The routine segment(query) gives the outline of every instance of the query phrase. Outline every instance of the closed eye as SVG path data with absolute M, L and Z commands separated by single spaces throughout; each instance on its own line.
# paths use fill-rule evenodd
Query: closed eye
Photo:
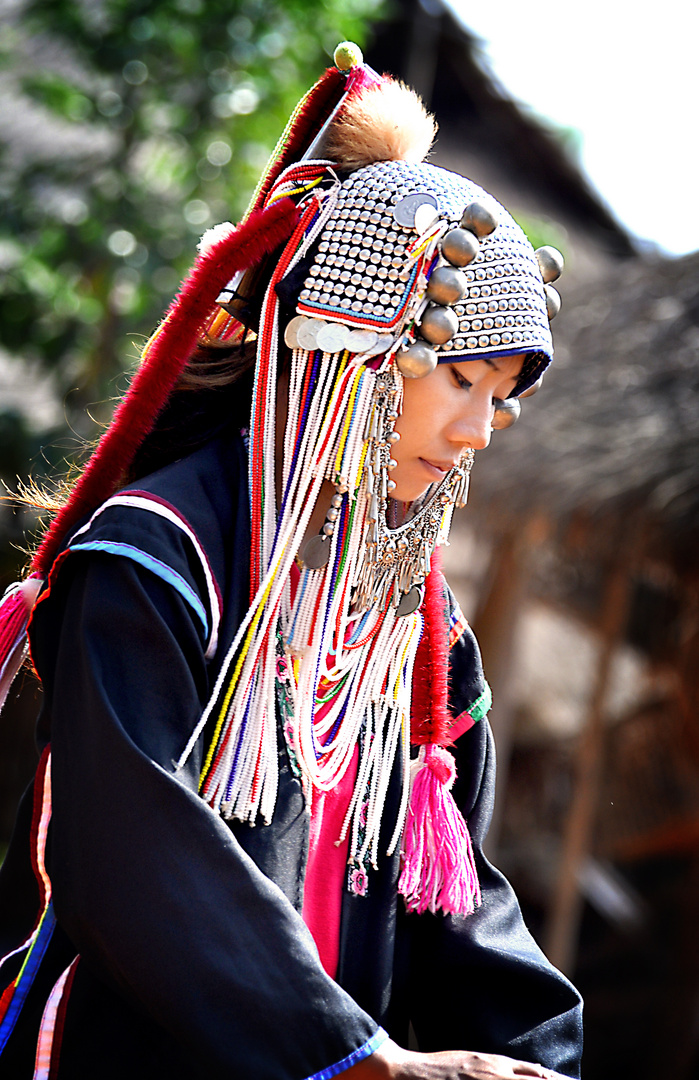
M 455 366 L 451 366 L 451 370 L 458 386 L 464 389 L 468 389 L 471 388 L 472 384 L 469 380 L 467 380 Z

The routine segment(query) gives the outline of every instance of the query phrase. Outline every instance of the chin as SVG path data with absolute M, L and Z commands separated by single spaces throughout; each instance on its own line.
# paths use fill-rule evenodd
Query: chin
M 396 487 L 391 494 L 391 498 L 398 502 L 411 503 L 423 497 L 429 490 L 432 485 L 421 483 L 401 483 L 396 480 Z

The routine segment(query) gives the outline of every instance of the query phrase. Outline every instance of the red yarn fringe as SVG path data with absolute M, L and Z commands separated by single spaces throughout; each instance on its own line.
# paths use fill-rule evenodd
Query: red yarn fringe
M 145 350 L 143 362 L 74 489 L 68 502 L 56 516 L 32 562 L 32 571 L 46 575 L 65 535 L 83 515 L 96 507 L 112 493 L 163 407 L 194 349 L 201 329 L 210 315 L 218 294 L 236 272 L 250 268 L 288 239 L 297 221 L 297 210 L 291 199 L 282 199 L 266 210 L 253 213 L 231 233 L 198 258 L 160 328 Z

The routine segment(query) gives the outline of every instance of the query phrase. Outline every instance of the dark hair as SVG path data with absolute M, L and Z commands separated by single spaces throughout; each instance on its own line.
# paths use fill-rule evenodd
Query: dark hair
M 139 449 L 124 480 L 129 484 L 198 448 L 228 423 L 245 428 L 249 422 L 256 344 L 254 338 L 233 346 L 213 342 L 199 343 L 181 375 L 165 407 L 157 418 L 153 428 Z

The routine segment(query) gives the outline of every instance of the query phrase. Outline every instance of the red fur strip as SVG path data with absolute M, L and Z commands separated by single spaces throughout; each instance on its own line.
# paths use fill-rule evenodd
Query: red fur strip
M 411 741 L 413 745 L 430 744 L 444 745 L 450 741 L 449 733 L 450 721 L 447 704 L 448 646 L 447 628 L 445 619 L 444 586 L 436 551 L 432 557 L 432 568 L 426 579 L 423 606 L 424 626 L 415 661 L 411 710 Z
M 274 184 L 285 168 L 301 159 L 341 99 L 346 89 L 346 75 L 334 67 L 330 67 L 321 77 L 301 101 L 298 114 L 289 132 L 285 143 L 277 159 L 271 163 L 269 170 L 258 192 L 254 207 L 255 211 L 262 205 Z
M 66 504 L 54 520 L 33 560 L 32 570 L 43 575 L 47 572 L 65 535 L 79 519 L 111 495 L 164 405 L 195 347 L 201 328 L 209 317 L 218 294 L 236 272 L 252 267 L 289 237 L 297 221 L 297 209 L 290 199 L 282 199 L 266 210 L 251 214 L 244 223 L 198 258 L 159 330 L 149 347 L 127 393 L 118 406 L 111 424 L 103 436 Z

